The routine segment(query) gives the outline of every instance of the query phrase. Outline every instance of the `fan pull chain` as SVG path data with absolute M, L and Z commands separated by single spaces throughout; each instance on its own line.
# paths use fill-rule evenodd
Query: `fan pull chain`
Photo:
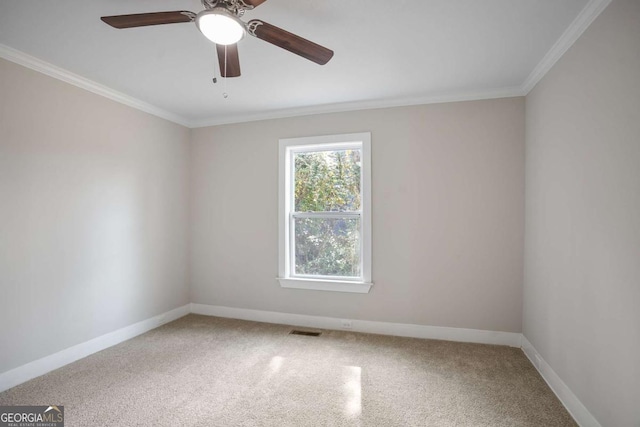
M 228 59 L 227 51 L 227 47 L 225 44 L 224 49 L 224 76 L 228 75 L 227 74 L 227 57 Z M 216 61 L 214 61 L 214 75 L 212 80 L 214 84 L 216 84 L 218 79 L 217 78 L 217 69 L 216 62 L 218 62 L 217 52 L 216 55 Z M 228 79 L 224 78 L 223 82 L 223 94 L 222 94 L 225 99 L 228 98 L 227 87 L 227 80 Z M 222 74 L 222 68 L 221 71 L 221 77 L 223 77 Z M 217 45 L 216 47 L 216 53 L 217 51 Z
M 212 81 L 215 85 L 217 82 L 217 64 L 218 60 L 217 55 L 217 46 L 215 45 L 213 46 L 216 46 L 216 49 L 214 49 L 214 52 L 216 52 L 216 54 L 214 62 L 214 73 Z
M 224 59 L 224 71 L 225 69 L 224 76 L 225 76 L 224 83 L 224 87 L 223 96 L 225 99 L 228 98 L 227 87 L 227 45 L 225 45 L 224 48 L 224 54 L 225 52 Z

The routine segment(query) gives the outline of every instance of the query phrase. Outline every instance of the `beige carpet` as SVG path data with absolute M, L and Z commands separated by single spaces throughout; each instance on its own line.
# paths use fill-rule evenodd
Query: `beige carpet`
M 574 422 L 520 350 L 508 347 L 392 337 L 336 331 L 323 331 L 320 337 L 288 335 L 292 327 L 194 315 L 190 315 L 155 330 L 81 360 L 0 394 L 0 405 L 65 405 L 66 426 L 415 426 L 575 426 Z

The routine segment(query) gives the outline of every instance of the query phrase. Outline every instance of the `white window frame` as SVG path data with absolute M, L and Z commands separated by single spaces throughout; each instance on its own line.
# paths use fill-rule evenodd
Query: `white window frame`
M 360 293 L 368 293 L 373 285 L 371 279 L 371 133 L 360 133 L 281 139 L 279 141 L 279 283 L 284 288 Z M 292 213 L 292 207 L 294 202 L 292 169 L 293 165 L 292 159 L 294 153 L 329 150 L 344 150 L 346 149 L 360 149 L 362 154 L 361 159 L 361 207 L 359 212 L 313 213 Z M 335 216 L 341 217 L 352 216 L 360 218 L 361 270 L 361 277 L 357 278 L 347 277 L 291 275 L 293 262 L 293 236 L 291 230 L 294 216 L 299 217 L 308 216 L 321 218 Z

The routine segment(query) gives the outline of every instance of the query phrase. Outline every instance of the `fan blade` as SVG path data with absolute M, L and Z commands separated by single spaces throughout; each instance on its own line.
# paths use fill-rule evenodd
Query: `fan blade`
M 228 46 L 220 45 L 216 45 L 217 52 L 219 65 L 220 69 L 220 73 L 222 77 L 238 77 L 241 75 L 240 71 L 240 67 L 238 51 L 237 44 L 227 45 Z M 226 65 L 225 62 L 225 47 L 226 49 Z
M 267 0 L 243 0 L 244 3 L 249 6 L 253 6 L 254 8 L 260 5 L 266 1 Z
M 145 26 L 165 24 L 192 22 L 195 18 L 196 15 L 192 12 L 184 11 L 170 11 L 168 12 L 144 13 L 101 17 L 101 20 L 112 27 L 120 29 Z
M 256 37 L 287 50 L 314 62 L 321 65 L 326 64 L 332 57 L 334 52 L 324 47 L 277 27 L 260 20 L 251 20 L 248 24 L 248 28 L 254 30 L 249 32 Z

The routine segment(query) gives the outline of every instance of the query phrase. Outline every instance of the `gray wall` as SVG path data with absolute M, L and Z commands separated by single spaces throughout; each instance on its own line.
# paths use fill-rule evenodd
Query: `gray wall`
M 188 303 L 187 251 L 189 130 L 6 61 L 0 60 L 0 373 L 4 371 Z
M 190 302 L 334 317 L 521 332 L 604 426 L 635 425 L 640 421 L 640 371 L 637 360 L 640 350 L 640 214 L 640 3 L 634 0 L 615 0 L 525 99 L 517 98 L 329 114 L 205 128 L 191 131 L 0 59 L 0 373 L 4 371 Z M 277 144 L 279 138 L 372 131 L 373 187 L 373 290 L 365 295 L 284 289 L 277 284 Z M 526 119 L 526 194 L 525 187 L 525 115 Z
M 321 316 L 515 332 L 521 332 L 524 213 L 524 98 L 506 99 L 363 111 L 274 120 L 197 129 L 192 132 L 192 214 L 191 301 L 196 303 Z M 352 294 L 279 288 L 278 281 L 278 138 L 357 132 L 372 131 L 373 288 L 369 294 Z
M 526 98 L 527 159 L 526 188 L 526 260 L 524 298 L 524 335 L 603 426 L 640 426 L 640 58 L 640 3 L 636 0 L 615 0 Z

